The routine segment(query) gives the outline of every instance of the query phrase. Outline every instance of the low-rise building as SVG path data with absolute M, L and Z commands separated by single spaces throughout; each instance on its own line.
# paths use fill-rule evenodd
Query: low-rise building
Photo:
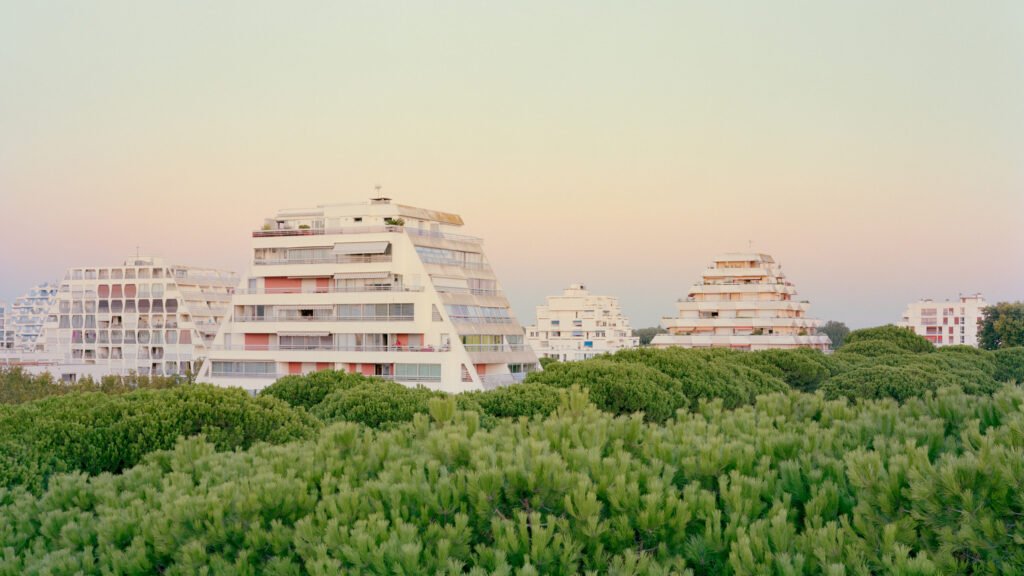
M 795 299 L 797 289 L 786 278 L 780 267 L 770 255 L 759 253 L 728 253 L 717 257 L 693 286 L 686 297 L 678 301 L 678 316 L 663 318 L 662 324 L 669 334 L 658 334 L 651 343 L 654 347 L 725 348 L 740 350 L 782 349 L 806 347 L 825 351 L 831 343 L 827 335 L 817 333 L 822 321 L 807 316 L 809 302 Z
M 525 343 L 523 330 L 514 315 L 484 252 L 482 239 L 459 233 L 464 221 L 455 214 L 392 203 L 388 198 L 374 198 L 370 202 L 322 205 L 307 209 L 280 211 L 253 234 L 252 264 L 245 281 L 231 302 L 230 318 L 221 329 L 199 377 L 218 385 L 260 390 L 280 376 L 332 369 L 391 379 L 408 386 L 421 385 L 450 392 L 484 389 L 517 382 L 537 366 L 537 358 Z
M 961 295 L 958 300 L 937 302 L 930 299 L 923 299 L 908 305 L 898 325 L 912 330 L 937 346 L 960 345 L 978 346 L 978 324 L 983 316 L 983 309 L 989 305 L 980 293 L 979 294 Z
M 623 314 L 617 297 L 592 295 L 582 284 L 573 284 L 560 295 L 548 297 L 546 305 L 537 306 L 535 325 L 527 327 L 527 341 L 538 356 L 551 358 L 561 361 L 585 360 L 601 354 L 612 353 L 621 349 L 639 347 L 639 338 L 633 336 L 629 320 Z

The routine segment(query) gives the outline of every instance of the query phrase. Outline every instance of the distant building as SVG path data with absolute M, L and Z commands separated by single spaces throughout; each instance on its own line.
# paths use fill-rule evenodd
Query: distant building
M 158 258 L 140 257 L 127 260 L 119 266 L 78 267 L 68 270 L 46 317 L 42 351 L 43 356 L 25 356 L 24 363 L 44 364 L 46 370 L 68 382 L 86 376 L 99 377 L 110 374 L 177 375 L 197 370 L 225 314 L 230 297 L 238 282 L 234 272 L 169 264 Z
M 652 342 L 654 347 L 725 348 L 744 350 L 783 349 L 804 347 L 822 350 L 828 350 L 830 341 L 827 335 L 816 333 L 822 321 L 805 316 L 809 307 L 809 302 L 795 300 L 796 288 L 785 277 L 780 267 L 770 255 L 758 253 L 727 253 L 716 258 L 697 283 L 692 286 L 687 297 L 678 301 L 678 316 L 663 318 L 662 324 L 670 333 L 657 335 Z
M 547 297 L 547 304 L 537 307 L 535 325 L 527 327 L 527 341 L 537 355 L 564 361 L 584 360 L 602 354 L 611 353 L 624 348 L 633 348 L 639 346 L 639 338 L 633 336 L 629 321 L 622 313 L 617 297 L 591 295 L 582 284 L 575 284 L 564 290 L 563 295 Z
M 253 234 L 252 266 L 243 288 L 233 298 L 230 318 L 221 329 L 200 377 L 218 385 L 260 390 L 280 376 L 332 369 L 391 379 L 408 386 L 420 385 L 451 392 L 485 389 L 520 381 L 538 364 L 484 254 L 482 239 L 457 233 L 464 223 L 459 215 L 397 204 L 384 197 L 361 203 L 323 205 L 308 209 L 280 211 Z
M 33 287 L 26 293 L 17 299 L 10 305 L 7 320 L 7 329 L 13 334 L 13 345 L 9 348 L 21 352 L 28 352 L 41 351 L 43 347 L 41 338 L 47 313 L 55 299 L 58 289 L 57 284 L 48 282 Z
M 936 302 L 930 299 L 925 299 L 909 304 L 898 325 L 911 329 L 937 346 L 960 344 L 978 347 L 978 322 L 983 316 L 982 310 L 989 305 L 980 294 L 959 296 L 959 301 L 950 301 Z
M 9 305 L 4 302 L 0 302 L 0 353 L 13 348 L 14 338 L 14 334 L 13 329 L 9 330 L 7 328 L 7 316 L 9 308 Z

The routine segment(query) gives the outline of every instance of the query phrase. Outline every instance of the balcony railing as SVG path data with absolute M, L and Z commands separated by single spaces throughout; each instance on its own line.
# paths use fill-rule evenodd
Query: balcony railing
M 254 259 L 254 265 L 280 265 L 303 264 L 346 263 L 377 263 L 392 262 L 392 255 L 331 255 L 329 256 L 314 258 L 272 258 Z
M 312 294 L 345 293 L 388 292 L 416 292 L 423 291 L 424 288 L 419 286 L 406 286 L 383 285 L 379 286 L 343 287 L 327 286 L 329 287 L 275 288 L 266 288 L 254 290 L 237 290 L 236 294 L 258 295 L 291 294 Z
M 441 293 L 464 294 L 469 294 L 483 296 L 503 296 L 505 292 L 495 289 L 475 289 L 456 287 L 451 287 L 441 286 L 436 289 Z
M 412 235 L 445 239 L 464 242 L 483 243 L 478 237 L 418 229 L 413 227 L 397 226 L 383 226 L 336 227 L 332 228 L 293 228 L 262 230 L 257 230 L 252 233 L 253 237 L 271 237 L 294 236 L 321 235 L 360 234 L 381 233 L 406 233 Z
M 436 352 L 447 352 L 451 349 L 447 347 L 419 346 L 359 346 L 337 345 L 321 345 L 241 344 L 233 345 L 215 345 L 210 347 L 211 350 L 224 351 L 279 351 L 320 352 L 386 352 L 390 353 L 401 352 L 425 353 Z
M 509 318 L 484 317 L 456 316 L 452 315 L 450 317 L 453 322 L 466 323 L 476 323 L 499 324 L 504 324 L 513 323 L 515 319 Z
M 509 374 L 485 375 L 481 377 L 481 382 L 484 388 L 488 390 L 521 382 L 525 379 L 527 373 L 511 373 Z
M 270 373 L 247 373 L 233 372 L 211 371 L 211 376 L 221 378 L 268 378 L 277 379 L 285 376 L 288 374 L 274 372 Z
M 488 344 L 469 344 L 464 345 L 466 350 L 471 353 L 480 352 L 508 352 L 523 351 L 527 349 L 527 345 L 502 345 L 496 344 L 492 345 Z
M 410 315 L 390 316 L 367 316 L 355 317 L 345 316 L 328 315 L 324 316 L 239 316 L 234 319 L 238 322 L 356 322 L 379 321 L 383 322 L 390 321 L 401 322 L 414 320 L 414 316 Z

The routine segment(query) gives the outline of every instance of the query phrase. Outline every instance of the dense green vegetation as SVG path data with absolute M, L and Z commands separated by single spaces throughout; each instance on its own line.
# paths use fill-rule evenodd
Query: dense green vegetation
M 828 320 L 817 332 L 828 335 L 831 341 L 830 349 L 836 349 L 842 346 L 846 337 L 851 332 L 844 322 Z
M 868 400 L 852 404 L 794 391 L 763 396 L 753 405 L 727 411 L 718 399 L 660 425 L 601 412 L 573 392 L 549 418 L 501 421 L 492 429 L 480 428 L 475 412 L 454 413 L 454 399 L 432 399 L 433 423 L 424 415 L 389 431 L 346 422 L 330 426 L 315 440 L 222 453 L 200 438 L 181 442 L 174 450 L 156 453 L 122 475 L 64 475 L 38 498 L 18 489 L 0 493 L 0 574 L 47 573 L 280 574 L 485 574 L 665 573 L 720 574 L 1013 574 L 1024 570 L 1021 517 L 1024 512 L 1024 390 L 1008 387 L 991 396 L 970 396 L 951 388 L 904 402 Z
M 88 377 L 79 380 L 73 383 L 63 383 L 56 380 L 48 373 L 40 375 L 32 375 L 17 367 L 0 369 L 0 404 L 18 404 L 51 396 L 80 392 L 102 392 L 110 394 L 120 394 L 140 389 L 165 389 L 192 382 L 189 376 L 105 376 L 98 382 Z
M 253 398 L 240 389 L 224 389 L 206 385 L 187 385 L 164 390 L 140 390 L 128 393 L 74 392 L 14 406 L 0 405 L 0 485 L 10 487 L 20 485 L 35 491 L 42 490 L 55 472 L 80 471 L 92 474 L 107 472 L 117 473 L 136 464 L 149 452 L 171 448 L 178 437 L 202 434 L 219 450 L 246 448 L 259 441 L 279 443 L 310 437 L 319 428 L 319 422 L 303 412 L 294 410 L 274 398 Z
M 659 327 L 649 327 L 645 328 L 640 328 L 632 330 L 632 335 L 638 337 L 639 337 L 639 342 L 641 346 L 646 346 L 651 343 L 656 335 L 668 333 L 666 329 Z
M 979 332 L 978 336 L 979 346 L 984 349 L 994 350 L 1002 348 L 1024 347 L 1024 302 L 1002 302 L 983 309 L 983 316 L 979 322 Z
M 957 346 L 938 349 L 903 328 L 883 327 L 852 332 L 838 352 L 636 349 L 577 363 L 549 363 L 521 385 L 455 396 L 335 371 L 283 378 L 254 398 L 241 391 L 168 382 L 95 385 L 90 393 L 0 372 L 0 392 L 11 404 L 0 408 L 0 574 L 258 574 L 485 574 L 670 574 L 1023 574 L 1024 561 L 1024 388 L 1024 347 L 988 351 Z M 128 390 L 168 385 L 166 390 Z

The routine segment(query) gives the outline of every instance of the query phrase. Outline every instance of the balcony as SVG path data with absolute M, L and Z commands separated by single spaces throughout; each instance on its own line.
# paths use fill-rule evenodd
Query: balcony
M 484 389 L 489 390 L 521 382 L 525 379 L 527 373 L 511 373 L 507 374 L 485 375 L 480 377 Z
M 382 254 L 378 255 L 332 255 L 316 258 L 289 258 L 267 259 L 258 259 L 254 260 L 254 265 L 281 265 L 304 264 L 323 264 L 338 263 L 342 264 L 351 263 L 381 263 L 392 262 L 392 256 L 389 254 Z
M 329 315 L 323 315 L 319 316 L 239 316 L 235 318 L 235 322 L 370 322 L 374 321 L 387 322 L 410 322 L 414 320 L 414 315 L 386 316 L 362 316 L 358 317 Z
M 353 234 L 389 233 L 406 233 L 410 235 L 444 239 L 465 242 L 482 243 L 482 239 L 472 236 L 447 233 L 435 231 L 423 230 L 411 227 L 388 225 L 384 226 L 366 226 L 327 228 L 288 228 L 253 231 L 252 236 L 256 238 L 271 237 L 336 235 Z
M 263 351 L 316 352 L 375 352 L 398 353 L 438 353 L 451 351 L 448 347 L 418 346 L 354 346 L 332 345 L 290 345 L 268 344 L 241 344 L 232 346 L 220 345 L 210 346 L 210 350 L 221 351 Z
M 414 286 L 378 285 L 380 286 L 338 287 L 312 287 L 293 288 L 289 287 L 279 288 L 268 288 L 253 290 L 237 290 L 235 294 L 250 295 L 298 294 L 358 293 L 379 292 L 422 292 L 424 287 Z
M 468 344 L 464 346 L 467 351 L 471 353 L 480 352 L 510 352 L 523 351 L 527 349 L 527 345 L 477 344 Z

